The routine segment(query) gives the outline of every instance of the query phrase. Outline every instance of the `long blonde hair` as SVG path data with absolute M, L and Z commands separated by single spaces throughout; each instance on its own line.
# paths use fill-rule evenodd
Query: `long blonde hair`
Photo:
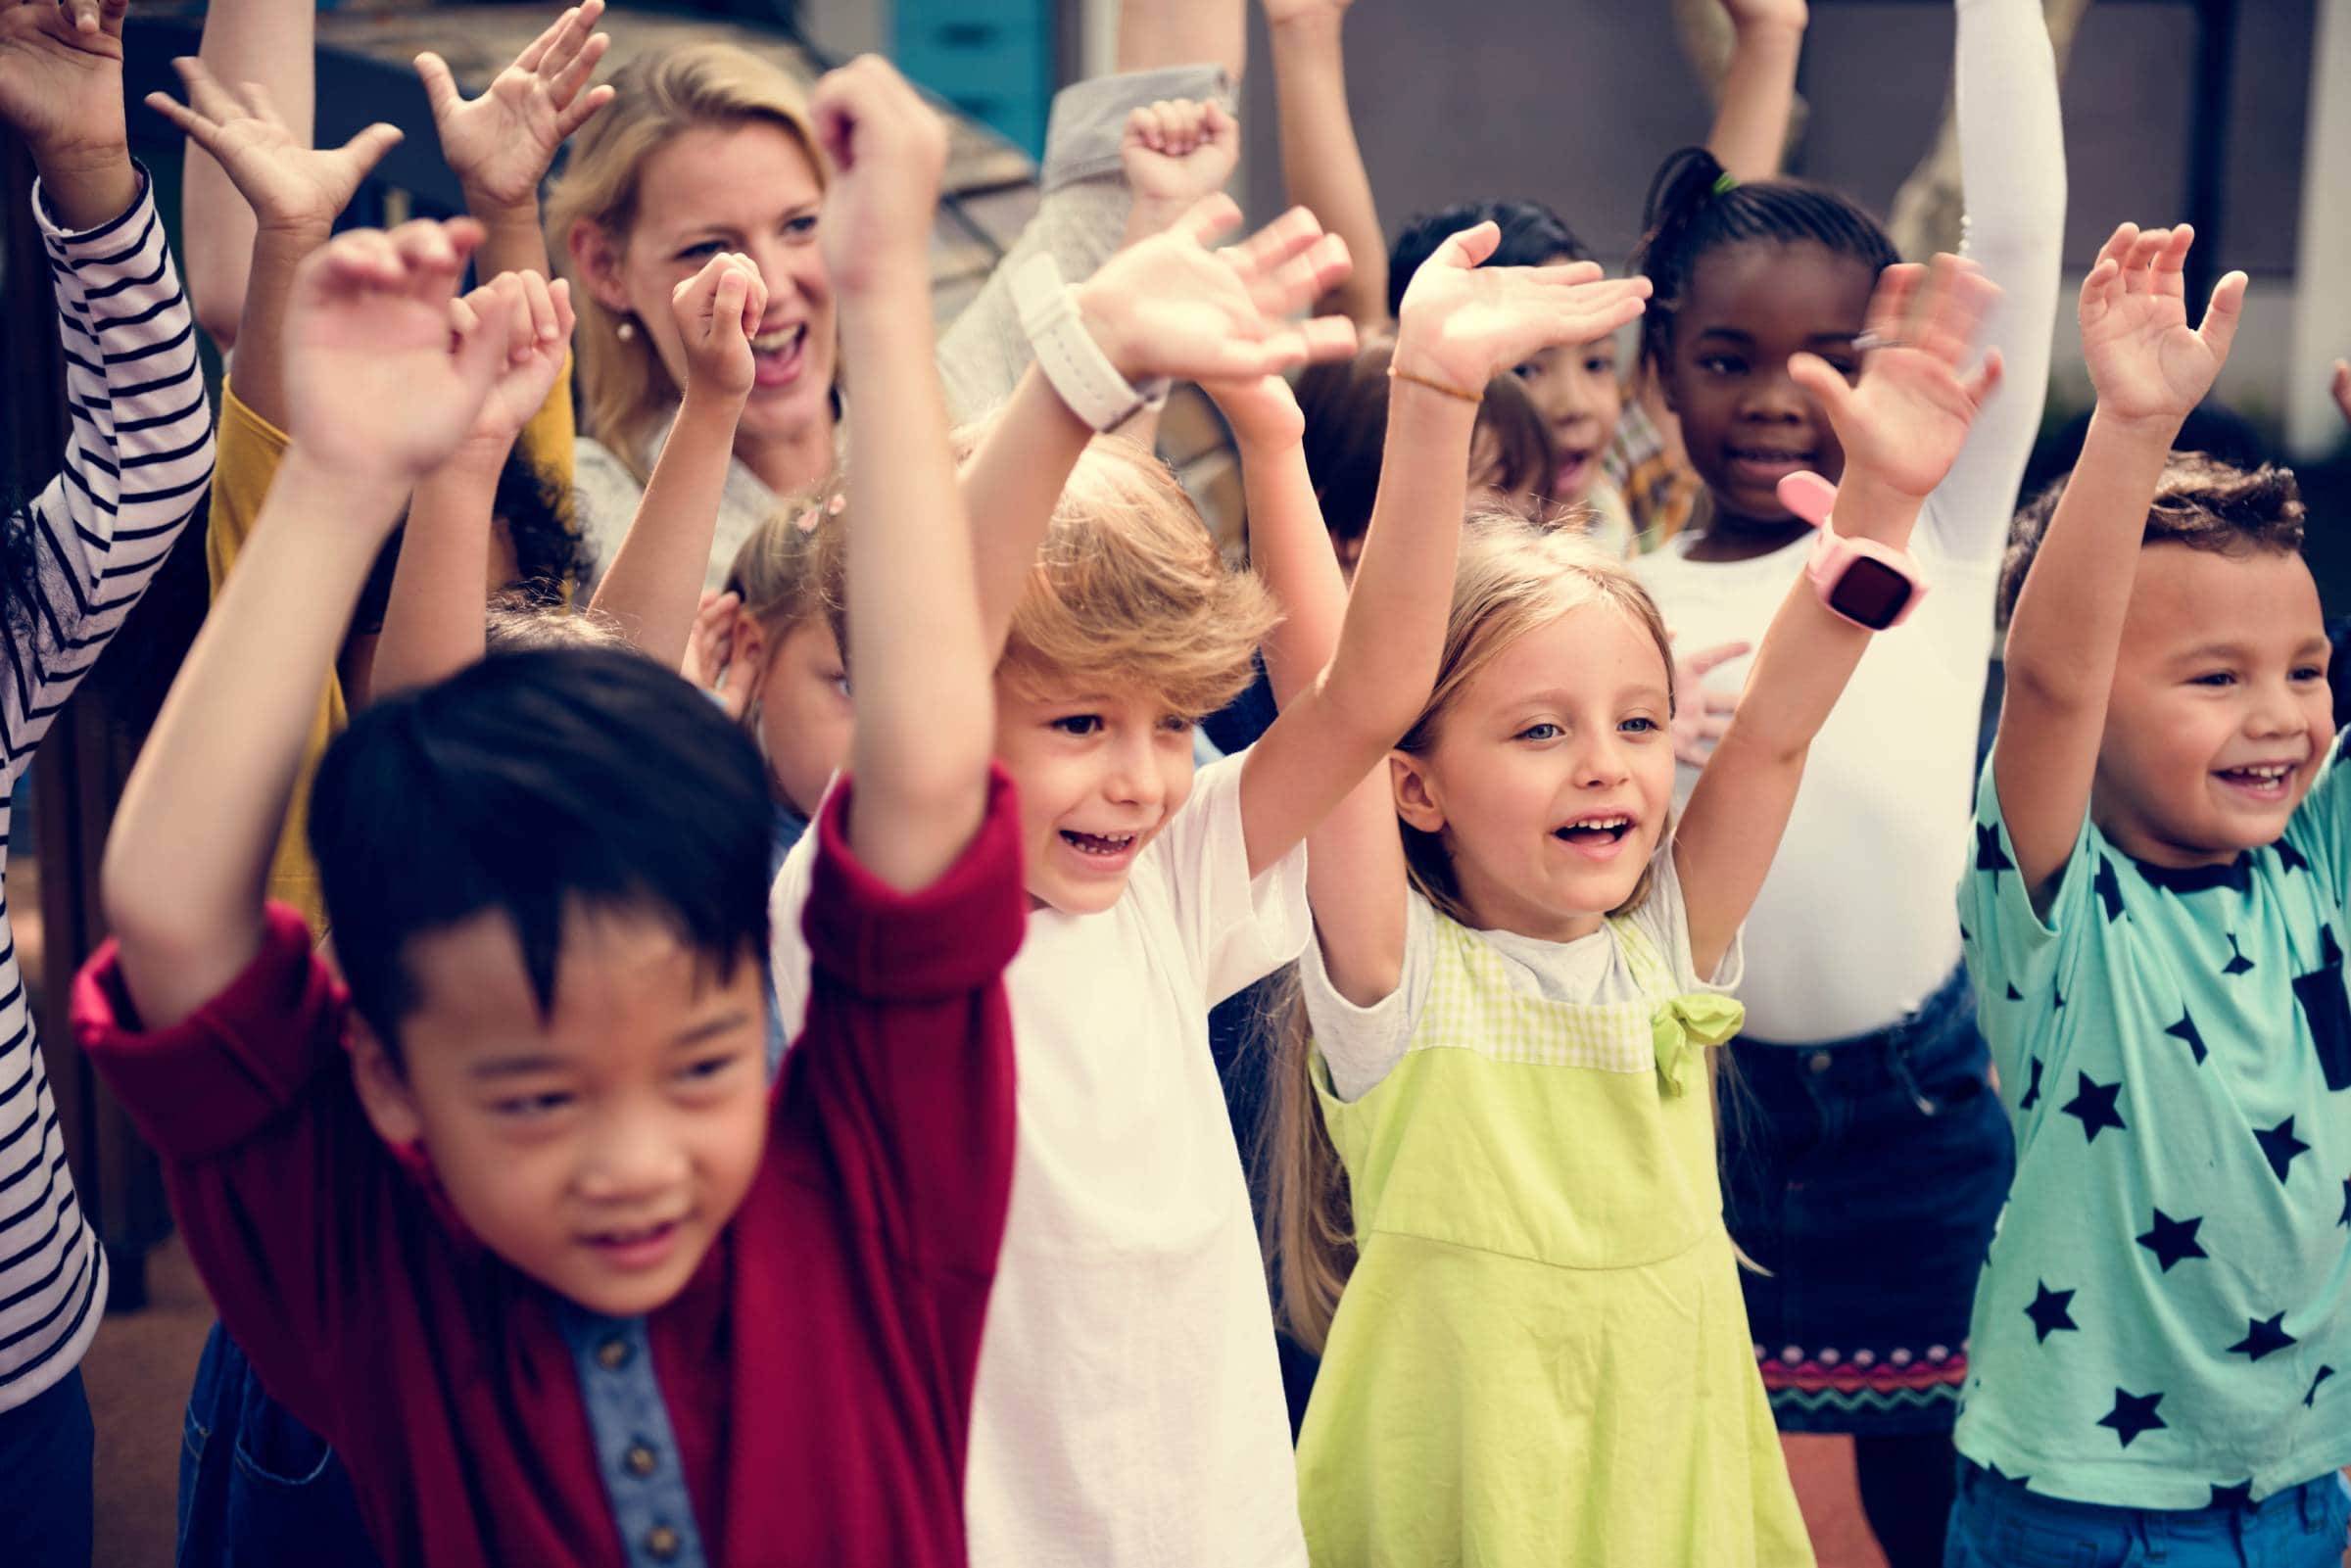
M 571 278 L 578 321 L 574 339 L 587 431 L 610 450 L 643 483 L 650 480 L 644 449 L 681 394 L 644 330 L 623 342 L 620 315 L 598 301 L 570 258 L 569 235 L 583 221 L 600 226 L 617 244 L 624 243 L 637 215 L 643 170 L 654 151 L 695 126 L 765 120 L 784 130 L 806 155 L 822 189 L 830 176 L 797 82 L 783 69 L 732 44 L 699 42 L 638 60 L 613 74 L 614 99 L 574 139 L 565 172 L 551 190 L 546 208 L 550 249 Z
M 1470 518 L 1464 531 L 1439 672 L 1422 713 L 1396 749 L 1423 757 L 1436 743 L 1439 727 L 1470 683 L 1525 634 L 1586 604 L 1606 604 L 1628 615 L 1655 639 L 1667 670 L 1669 709 L 1673 698 L 1671 646 L 1660 613 L 1627 567 L 1588 543 L 1579 530 L 1506 512 L 1481 512 Z M 1317 1100 L 1309 1023 L 1293 971 L 1272 1003 L 1274 1053 L 1271 1109 L 1258 1140 L 1257 1168 L 1265 1197 L 1263 1240 L 1283 1323 L 1301 1344 L 1319 1354 L 1355 1259 L 1354 1221 L 1347 1174 L 1323 1124 Z M 1440 834 L 1417 831 L 1400 820 L 1412 885 L 1442 912 L 1467 922 L 1450 853 Z M 1647 871 L 1616 914 L 1636 909 L 1648 896 L 1652 879 Z

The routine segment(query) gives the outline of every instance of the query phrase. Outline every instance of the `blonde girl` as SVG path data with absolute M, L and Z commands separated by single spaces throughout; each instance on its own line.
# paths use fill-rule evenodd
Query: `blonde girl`
M 1811 1560 L 1747 1335 L 1734 1252 L 1721 1220 L 1706 1053 L 1736 1032 L 1737 933 L 1785 826 L 1809 743 L 1871 639 L 1801 582 L 1782 604 L 1735 720 L 1678 823 L 1672 821 L 1672 654 L 1655 607 L 1626 571 L 1576 539 L 1514 520 L 1479 519 L 1467 532 L 1431 700 L 1390 760 L 1311 836 L 1309 891 L 1318 936 L 1300 964 L 1310 1036 L 1279 1072 L 1272 1250 L 1292 1329 L 1325 1355 L 1298 1447 L 1301 1509 L 1316 1562 L 1807 1563 Z M 1892 274 L 1872 309 L 1878 341 L 1856 385 L 1808 356 L 1796 372 L 1830 411 L 1848 455 L 1836 531 L 1899 548 L 1964 437 L 1997 365 L 1963 379 L 1958 362 L 1991 287 L 1963 262 Z

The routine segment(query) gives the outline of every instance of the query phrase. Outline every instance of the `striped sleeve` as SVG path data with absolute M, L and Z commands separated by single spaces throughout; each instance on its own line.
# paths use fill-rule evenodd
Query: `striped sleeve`
M 198 362 L 193 319 L 142 169 L 142 195 L 123 214 L 95 230 L 72 234 L 53 223 L 36 186 L 34 207 L 52 275 L 65 356 L 69 430 L 61 472 L 31 503 L 28 517 L 37 568 L 28 618 L 1 642 L 8 667 L 0 681 L 0 765 L 11 782 L 21 773 L 48 725 L 136 602 L 201 503 L 214 467 L 213 419 Z
M 60 474 L 10 526 L 25 528 L 38 568 L 25 604 L 0 618 L 6 668 L 0 679 L 0 779 L 13 784 L 53 717 L 126 615 L 201 501 L 213 465 L 212 420 L 196 360 L 192 319 L 147 191 L 120 217 L 89 233 L 67 233 L 50 222 L 36 190 L 34 205 L 53 278 L 66 359 L 70 430 Z M 77 1365 L 105 1309 L 108 1276 L 104 1252 L 78 1204 L 67 1163 L 58 1106 L 48 1083 L 0 886 L 0 1416 L 52 1388 Z M 0 857 L 11 826 L 7 797 L 0 792 Z

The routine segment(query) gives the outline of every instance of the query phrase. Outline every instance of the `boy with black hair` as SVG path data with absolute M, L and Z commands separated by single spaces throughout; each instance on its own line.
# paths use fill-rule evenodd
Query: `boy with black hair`
M 825 78 L 813 101 L 837 173 L 821 238 L 843 303 L 844 358 L 884 421 L 858 431 L 856 463 L 875 511 L 851 544 L 859 686 L 851 775 L 822 814 L 809 932 L 817 974 L 804 1034 L 771 1099 L 764 1068 L 768 805 L 764 769 L 746 737 L 681 680 L 632 653 L 587 649 L 504 655 L 363 713 L 320 768 L 311 820 L 349 994 L 312 953 L 303 921 L 263 903 L 264 877 L 314 700 L 360 585 L 408 489 L 464 435 L 507 343 L 502 307 L 450 344 L 454 287 L 482 230 L 469 221 L 343 234 L 302 265 L 287 312 L 293 441 L 251 543 L 190 655 L 125 794 L 104 875 L 117 933 L 75 990 L 80 1035 L 165 1160 L 175 1213 L 225 1322 L 275 1397 L 342 1454 L 377 1552 L 389 1564 L 963 1563 L 962 1468 L 979 1336 L 1008 1199 L 1014 1130 L 1012 1041 L 999 978 L 1024 930 L 1016 809 L 991 763 L 990 665 L 932 353 L 926 255 L 946 133 L 888 67 L 866 59 Z
M 2351 1456 L 2351 1278 L 2342 1227 L 2351 1223 L 2351 1025 L 2340 936 L 2351 887 L 2351 775 L 2330 723 L 2327 639 L 2290 476 L 2172 454 L 2173 442 L 2225 361 L 2244 297 L 2242 272 L 2222 279 L 2200 330 L 2188 327 L 2182 276 L 2191 232 L 2124 226 L 2107 243 L 2082 290 L 2080 330 L 2098 404 L 2079 463 L 2050 516 L 2023 527 L 2003 572 L 2003 603 L 2013 594 L 2004 711 L 1979 794 L 1974 857 L 1959 895 L 1968 965 L 2018 1147 L 2016 1177 L 1974 1299 L 1969 1377 L 1955 1438 L 1963 1461 L 1945 1559 L 1954 1568 L 2046 1560 L 2339 1568 L 2347 1507 L 2337 1474 Z

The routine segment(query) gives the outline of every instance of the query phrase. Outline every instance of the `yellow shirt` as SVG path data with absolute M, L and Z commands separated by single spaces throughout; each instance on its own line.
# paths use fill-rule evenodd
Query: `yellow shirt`
M 288 445 L 288 437 L 237 399 L 231 383 L 224 383 L 207 538 L 207 556 L 212 592 L 216 599 L 237 555 L 247 542 Z M 315 933 L 324 934 L 324 917 L 318 876 L 307 842 L 307 805 L 316 766 L 330 740 L 348 725 L 349 714 L 338 678 L 330 670 L 318 701 L 267 881 L 267 896 L 301 910 Z M 538 472 L 567 498 L 571 486 L 574 420 L 568 361 L 563 376 L 519 439 L 523 450 Z

